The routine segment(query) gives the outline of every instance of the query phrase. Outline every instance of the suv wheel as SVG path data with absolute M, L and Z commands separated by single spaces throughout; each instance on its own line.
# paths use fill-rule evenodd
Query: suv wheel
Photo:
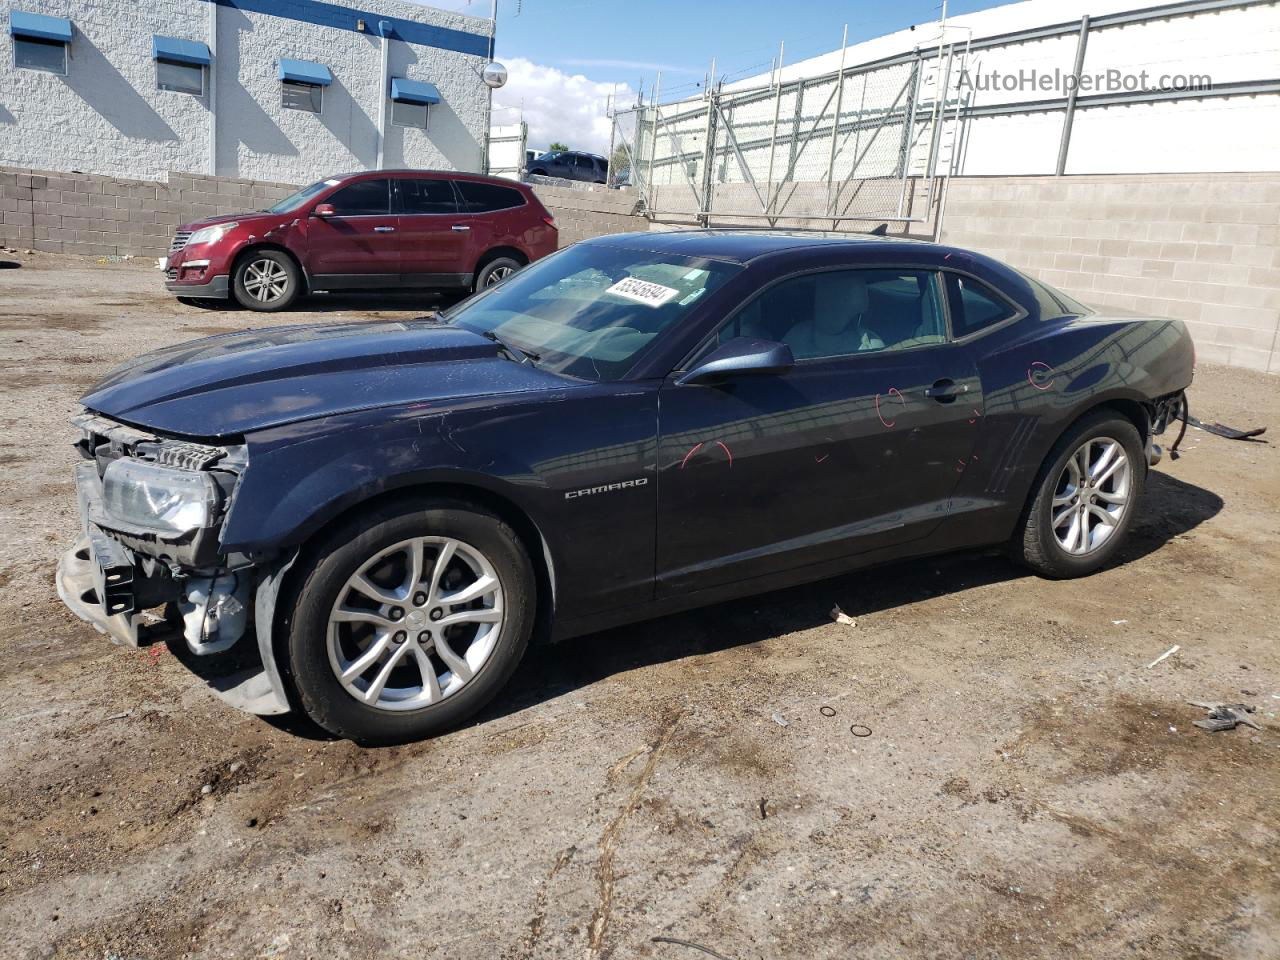
M 473 286 L 473 291 L 478 291 L 502 281 L 521 268 L 522 264 L 512 258 L 501 257 L 489 262 L 476 273 Z
M 241 258 L 235 267 L 232 284 L 235 298 L 243 307 L 259 311 L 279 311 L 287 308 L 295 301 L 301 292 L 301 274 L 296 264 L 289 255 L 273 250 L 258 250 L 249 253 Z
M 464 501 L 437 498 L 392 504 L 354 518 L 325 539 L 298 588 L 288 626 L 288 665 L 304 711 L 319 725 L 337 735 L 365 742 L 401 742 L 431 735 L 461 723 L 487 704 L 506 682 L 525 651 L 534 623 L 535 587 L 532 566 L 514 531 L 497 516 Z
M 1121 415 L 1102 411 L 1081 421 L 1061 438 L 1043 465 L 1019 534 L 1012 545 L 1015 557 L 1045 577 L 1072 578 L 1096 572 L 1114 555 L 1131 528 L 1145 482 L 1147 468 L 1142 440 L 1133 423 Z

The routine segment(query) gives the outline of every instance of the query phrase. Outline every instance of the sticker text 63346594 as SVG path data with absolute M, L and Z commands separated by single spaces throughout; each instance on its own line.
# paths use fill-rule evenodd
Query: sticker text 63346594
M 678 294 L 678 290 L 653 282 L 641 280 L 634 277 L 627 277 L 610 286 L 605 292 L 652 307 L 659 307 L 666 303 Z

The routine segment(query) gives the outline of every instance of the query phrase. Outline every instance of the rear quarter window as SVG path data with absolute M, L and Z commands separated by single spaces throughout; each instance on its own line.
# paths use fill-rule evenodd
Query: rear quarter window
M 525 204 L 525 198 L 518 190 L 493 184 L 458 180 L 454 182 L 461 196 L 461 206 L 464 213 L 482 213 L 515 208 Z
M 946 276 L 948 300 L 953 338 L 959 339 L 1001 323 L 1017 315 L 1018 310 L 989 286 L 972 278 L 949 272 Z

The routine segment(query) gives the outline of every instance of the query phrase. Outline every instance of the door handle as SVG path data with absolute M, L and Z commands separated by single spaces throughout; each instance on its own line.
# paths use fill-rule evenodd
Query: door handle
M 941 403 L 951 403 L 960 395 L 968 391 L 968 386 L 959 384 L 949 379 L 944 378 L 937 381 L 924 391 L 926 397 L 930 397 Z
M 394 232 L 396 228 L 391 226 L 374 226 L 374 232 L 387 233 Z
M 470 227 L 466 225 L 458 225 L 456 224 L 451 227 L 451 229 L 456 232 L 466 232 L 470 230 Z

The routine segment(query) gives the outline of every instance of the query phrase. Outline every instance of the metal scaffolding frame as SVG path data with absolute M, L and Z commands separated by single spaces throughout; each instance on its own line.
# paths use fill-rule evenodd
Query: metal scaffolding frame
M 803 220 L 837 225 L 844 221 L 933 222 L 937 231 L 945 204 L 945 180 L 955 171 L 962 141 L 970 121 L 987 117 L 1052 112 L 1064 114 L 1054 174 L 1065 174 L 1076 111 L 1111 106 L 1280 93 L 1280 77 L 1218 84 L 1206 89 L 1131 91 L 1077 95 L 1090 36 L 1104 30 L 1169 19 L 1270 4 L 1276 0 L 1177 0 L 1142 9 L 1090 17 L 982 38 L 948 39 L 945 19 L 939 23 L 938 45 L 859 64 L 846 65 L 847 29 L 841 45 L 841 67 L 825 74 L 781 82 L 781 50 L 769 83 L 745 89 L 728 89 L 712 75 L 703 96 L 662 105 L 660 74 L 651 100 L 613 114 L 614 140 L 629 160 L 630 178 L 651 218 L 691 215 L 687 205 L 661 210 L 660 194 L 664 185 L 687 187 L 693 201 L 692 216 L 705 227 L 714 219 L 768 222 Z M 1072 35 L 1077 37 L 1070 93 L 1057 98 L 975 106 L 959 81 L 976 52 Z M 758 210 L 724 200 L 725 184 L 746 184 Z M 923 203 L 912 204 L 914 183 L 924 183 Z M 818 185 L 798 202 L 802 184 Z M 811 148 L 815 142 L 826 148 L 819 159 Z M 896 150 L 884 149 L 896 134 Z

